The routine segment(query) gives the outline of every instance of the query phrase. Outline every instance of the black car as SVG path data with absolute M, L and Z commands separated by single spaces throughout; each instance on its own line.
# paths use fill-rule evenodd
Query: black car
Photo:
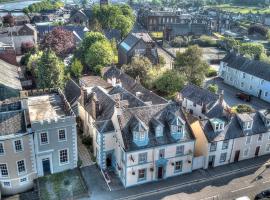
M 270 189 L 268 190 L 262 191 L 262 192 L 256 195 L 254 200 L 265 200 L 269 199 L 270 200 Z

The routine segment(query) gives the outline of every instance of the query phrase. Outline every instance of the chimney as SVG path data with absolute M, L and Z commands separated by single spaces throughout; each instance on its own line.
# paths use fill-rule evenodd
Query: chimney
M 91 113 L 93 118 L 96 119 L 97 119 L 98 115 L 99 117 L 100 108 L 100 104 L 98 100 L 95 92 L 92 93 L 91 102 L 91 107 L 92 113 Z
M 221 90 L 220 94 L 219 95 L 219 103 L 222 107 L 223 104 L 224 98 L 224 90 Z
M 88 97 L 87 91 L 85 87 L 81 87 L 81 103 L 83 107 L 87 101 L 87 95 Z
M 136 76 L 135 81 L 135 83 L 140 83 L 140 77 L 138 76 Z

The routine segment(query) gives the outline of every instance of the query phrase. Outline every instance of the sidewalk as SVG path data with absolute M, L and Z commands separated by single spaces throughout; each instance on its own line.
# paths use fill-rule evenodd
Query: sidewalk
M 80 136 L 78 134 L 77 139 L 78 151 L 79 157 L 82 162 L 81 168 L 82 167 L 89 166 L 94 164 L 94 163 L 91 158 L 91 156 L 89 152 L 85 146 L 85 145 L 82 144 L 82 140 Z
M 245 171 L 251 168 L 255 168 L 257 169 L 269 159 L 270 159 L 270 155 L 265 155 L 267 156 L 263 156 L 242 161 L 210 169 L 204 170 L 200 169 L 192 172 L 192 173 L 185 174 L 178 176 L 159 181 L 148 183 L 141 185 L 125 189 L 114 190 L 110 192 L 109 190 L 104 188 L 106 183 L 103 178 L 98 172 L 97 169 L 93 174 L 93 167 L 83 168 L 84 171 L 83 174 L 87 174 L 87 177 L 84 176 L 85 179 L 93 179 L 91 180 L 86 180 L 87 184 L 89 184 L 87 188 L 91 188 L 92 196 L 91 194 L 91 199 L 98 200 L 116 199 L 128 197 L 133 195 L 137 195 L 143 193 L 151 192 L 157 190 L 161 190 L 167 188 L 178 186 L 186 186 L 191 184 L 195 184 L 198 182 L 205 180 L 210 180 L 216 177 L 224 175 L 224 176 L 229 175 L 233 173 L 240 173 Z

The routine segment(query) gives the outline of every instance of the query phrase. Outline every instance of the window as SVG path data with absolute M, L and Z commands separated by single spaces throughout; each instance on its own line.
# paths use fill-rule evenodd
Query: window
M 147 152 L 145 153 L 141 153 L 140 152 L 138 161 L 139 163 L 143 163 L 147 162 Z
M 245 72 L 244 74 L 243 72 L 243 78 L 247 77 L 246 76 Z
M 7 165 L 5 164 L 0 164 L 1 176 L 2 177 L 8 177 L 8 172 Z
M 262 141 L 262 139 L 263 135 L 261 134 L 259 134 L 258 139 L 258 141 Z
M 249 149 L 248 148 L 244 150 L 243 156 L 246 157 L 247 157 L 249 153 Z
M 42 132 L 44 133 L 40 133 L 40 143 L 43 144 L 48 144 L 48 137 L 47 132 Z
M 182 171 L 182 161 L 176 161 L 175 164 L 175 172 L 179 172 Z
M 246 139 L 246 145 L 251 143 L 251 136 L 248 136 Z
M 24 160 L 19 160 L 21 161 L 17 161 L 17 165 L 18 173 L 20 174 L 25 172 L 26 171 L 25 166 Z
M 268 92 L 265 92 L 264 95 L 266 98 L 268 96 Z
M 217 143 L 216 142 L 212 142 L 210 146 L 210 152 L 216 151 L 217 145 Z
M 157 128 L 156 126 L 156 137 L 160 137 L 164 134 L 162 134 L 162 129 L 159 125 Z
M 20 183 L 26 182 L 28 180 L 27 177 L 24 177 L 20 179 Z
M 164 158 L 165 156 L 165 149 L 160 149 L 159 152 L 159 158 Z
M 241 87 L 244 87 L 244 83 L 242 81 L 241 83 Z
M 124 163 L 125 161 L 125 157 L 124 150 L 122 150 L 121 153 L 121 159 Z
M 228 147 L 229 141 L 227 140 L 225 141 L 223 141 L 222 148 L 222 150 L 227 149 L 228 149 Z
M 193 107 L 196 107 L 196 103 L 193 103 Z
M 3 184 L 4 187 L 11 187 L 11 182 L 7 181 L 4 181 Z
M 0 155 L 4 155 L 4 148 L 3 143 L 0 143 Z
M 67 164 L 68 162 L 68 150 L 66 149 L 62 150 L 59 151 L 60 164 Z
M 222 153 L 220 157 L 220 163 L 227 161 L 226 160 L 227 153 Z
M 253 128 L 252 127 L 252 122 L 247 122 L 246 124 L 246 128 L 249 129 Z
M 139 133 L 140 135 L 139 139 L 142 141 L 145 140 L 145 132 L 141 132 Z
M 251 84 L 249 88 L 251 91 L 253 89 Z
M 177 156 L 185 154 L 184 153 L 184 145 L 180 145 L 182 146 L 177 146 L 176 149 L 176 154 Z
M 270 150 L 270 144 L 267 144 L 266 147 L 266 151 L 269 152 Z
M 146 179 L 146 169 L 139 169 L 138 172 L 138 180 L 141 181 Z
M 261 80 L 261 85 L 263 85 L 264 81 L 265 80 Z
M 23 151 L 22 145 L 22 141 L 20 140 L 17 140 L 15 141 L 14 142 L 15 151 L 17 152 L 19 152 Z
M 58 137 L 59 141 L 65 141 L 66 139 L 66 134 L 65 129 L 62 129 L 58 131 Z

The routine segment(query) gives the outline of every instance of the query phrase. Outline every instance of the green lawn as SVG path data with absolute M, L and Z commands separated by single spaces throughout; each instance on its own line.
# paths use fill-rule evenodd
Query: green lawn
M 63 172 L 46 176 L 38 179 L 39 185 L 40 195 L 40 199 L 43 200 L 58 200 L 73 199 L 81 197 L 85 197 L 88 196 L 87 188 L 86 187 L 80 172 L 79 169 L 73 169 L 75 170 L 70 170 Z
M 214 8 L 218 8 L 224 11 L 235 13 L 239 13 L 244 14 L 253 13 L 257 14 L 255 13 L 265 14 L 270 13 L 270 8 L 253 7 L 243 6 L 236 6 L 228 4 L 220 4 L 222 5 L 211 6 L 211 8 L 216 7 Z

